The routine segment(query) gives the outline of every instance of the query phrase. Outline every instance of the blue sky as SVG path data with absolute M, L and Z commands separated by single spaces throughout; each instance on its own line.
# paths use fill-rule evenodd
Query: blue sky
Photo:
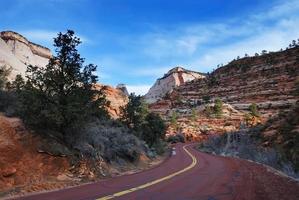
M 97 64 L 100 82 L 115 86 L 118 82 L 127 84 L 129 91 L 139 94 L 144 94 L 157 78 L 161 76 L 173 67 L 180 66 L 202 72 L 209 72 L 220 63 L 224 64 L 240 55 L 247 53 L 251 55 L 264 49 L 274 51 L 287 46 L 292 39 L 299 38 L 299 0 L 205 0 L 79 0 L 2 0 L 0 10 L 0 30 L 12 30 L 20 33 L 33 42 L 52 48 L 52 38 L 60 31 L 64 32 L 67 28 L 75 31 L 83 41 L 80 50 L 82 56 L 86 58 L 86 62 Z

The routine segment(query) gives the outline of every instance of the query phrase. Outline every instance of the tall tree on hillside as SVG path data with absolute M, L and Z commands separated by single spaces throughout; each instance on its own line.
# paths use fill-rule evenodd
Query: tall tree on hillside
M 141 96 L 137 96 L 133 93 L 132 92 L 129 96 L 129 101 L 127 105 L 121 109 L 121 119 L 128 127 L 137 131 L 141 126 L 141 125 L 145 119 L 145 118 L 148 113 L 147 107 Z
M 51 58 L 47 66 L 42 68 L 40 67 L 29 65 L 26 74 L 27 81 L 20 95 L 22 103 L 21 116 L 27 124 L 40 128 L 44 128 L 59 131 L 62 135 L 62 139 L 65 140 L 66 130 L 73 125 L 84 121 L 93 115 L 98 116 L 106 116 L 106 112 L 104 108 L 106 103 L 105 98 L 101 91 L 94 90 L 94 85 L 97 81 L 97 77 L 95 73 L 97 66 L 92 64 L 84 65 L 84 60 L 77 51 L 77 47 L 81 42 L 79 38 L 75 36 L 74 31 L 69 30 L 65 33 L 60 33 L 54 40 L 54 44 L 56 55 Z

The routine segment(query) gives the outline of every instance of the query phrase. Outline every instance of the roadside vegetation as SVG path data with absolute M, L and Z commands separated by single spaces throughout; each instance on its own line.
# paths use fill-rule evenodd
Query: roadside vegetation
M 134 94 L 130 94 L 128 104 L 122 108 L 121 121 L 124 124 L 130 129 L 132 130 L 134 135 L 140 139 L 145 141 L 152 150 L 157 153 L 160 154 L 164 153 L 166 146 L 165 142 L 164 142 L 166 130 L 166 126 L 163 121 L 161 117 L 157 114 L 149 112 L 146 104 L 141 96 L 137 96 Z
M 213 117 L 217 118 L 221 118 L 223 113 L 223 103 L 221 99 L 217 98 L 216 98 L 213 105 L 208 104 L 205 106 L 205 110 L 204 111 L 207 116 L 208 117 L 214 118 Z M 207 102 L 206 100 L 203 102 Z
M 108 162 L 120 162 L 124 161 L 133 162 L 138 161 L 139 157 L 143 154 L 149 157 L 153 157 L 158 154 L 162 154 L 166 148 L 164 140 L 165 132 L 165 126 L 163 121 L 158 115 L 149 112 L 141 97 L 131 94 L 129 98 L 129 104 L 123 110 L 123 114 L 120 120 L 114 120 L 109 117 L 106 107 L 109 103 L 101 90 L 96 90 L 94 86 L 97 82 L 98 78 L 95 74 L 97 66 L 92 64 L 84 65 L 84 59 L 80 55 L 77 48 L 81 42 L 73 31 L 69 30 L 65 33 L 60 33 L 54 40 L 55 54 L 49 61 L 48 65 L 44 67 L 28 66 L 25 79 L 21 75 L 17 75 L 14 81 L 8 82 L 7 78 L 11 69 L 6 67 L 0 67 L 0 111 L 5 113 L 6 115 L 20 117 L 28 128 L 47 141 L 52 144 L 47 150 L 51 155 L 68 155 L 73 160 L 88 159 L 96 161 L 99 160 L 104 160 Z
M 235 132 L 226 133 L 219 136 L 211 136 L 199 145 L 199 150 L 206 152 L 220 155 L 233 156 L 251 160 L 268 165 L 287 174 L 296 178 L 299 178 L 299 150 L 298 146 L 299 140 L 299 133 L 297 129 L 299 122 L 298 111 L 299 113 L 299 104 L 297 103 L 289 112 L 280 114 L 273 118 L 268 120 L 267 124 L 261 125 L 261 124 L 251 128 L 244 128 Z M 250 115 L 252 115 L 256 112 L 258 113 L 257 109 L 251 109 Z M 271 134 L 267 134 L 267 132 L 271 132 Z

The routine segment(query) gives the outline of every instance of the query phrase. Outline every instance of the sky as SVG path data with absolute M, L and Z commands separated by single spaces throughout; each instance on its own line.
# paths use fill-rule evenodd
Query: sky
M 86 64 L 91 63 L 98 65 L 97 73 L 99 77 L 99 82 L 115 86 L 119 83 L 125 83 L 129 91 L 138 94 L 145 94 L 156 79 L 160 77 L 173 67 L 178 66 L 205 73 L 210 72 L 219 64 L 225 64 L 238 56 L 242 56 L 246 53 L 250 55 L 263 50 L 274 51 L 287 47 L 292 40 L 299 38 L 299 0 L 191 0 L 8 0 L 0 0 L 0 30 L 11 30 L 21 34 L 31 41 L 45 46 L 53 50 L 53 38 L 60 32 L 64 32 L 68 29 L 74 30 L 81 39 L 82 43 L 79 48 L 82 57 L 86 58 Z

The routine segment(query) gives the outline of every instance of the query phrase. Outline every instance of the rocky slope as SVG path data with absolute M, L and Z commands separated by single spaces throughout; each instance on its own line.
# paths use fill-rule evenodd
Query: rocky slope
M 299 47 L 295 47 L 287 50 L 253 57 L 248 57 L 233 61 L 227 65 L 217 69 L 207 76 L 206 78 L 198 79 L 185 83 L 173 89 L 170 95 L 166 96 L 161 100 L 150 105 L 150 109 L 155 112 L 160 113 L 166 120 L 170 120 L 174 112 L 178 113 L 178 121 L 189 119 L 192 115 L 192 108 L 198 113 L 197 121 L 199 125 L 204 121 L 210 121 L 208 126 L 213 126 L 213 124 L 218 124 L 220 119 L 226 121 L 216 128 L 212 129 L 211 132 L 215 132 L 221 126 L 225 133 L 224 123 L 231 124 L 236 124 L 233 126 L 237 129 L 240 124 L 244 122 L 244 114 L 248 112 L 249 107 L 252 103 L 256 103 L 261 116 L 261 120 L 264 121 L 270 117 L 275 115 L 282 110 L 287 111 L 299 99 L 294 95 L 296 84 L 299 80 Z M 213 118 L 205 116 L 202 107 L 206 107 L 207 103 L 213 103 L 217 97 L 225 103 L 229 105 L 235 110 L 239 112 L 239 114 L 234 113 L 220 118 Z M 233 119 L 237 122 L 235 123 L 229 122 Z M 189 127 L 190 123 L 184 125 Z
M 286 160 L 290 160 L 294 165 L 295 169 L 299 172 L 299 145 L 298 147 L 299 139 L 299 115 L 298 117 L 299 109 L 299 100 L 291 109 L 290 111 L 286 112 L 282 112 L 278 115 L 272 118 L 266 123 L 261 131 L 260 136 L 263 146 L 268 147 L 277 147 L 283 155 Z
M 231 104 L 235 108 L 239 110 L 246 111 L 251 103 L 256 103 L 260 110 L 261 114 L 268 116 L 272 114 L 276 114 L 280 109 L 287 109 L 299 99 L 294 94 L 296 81 L 299 81 L 299 47 L 286 50 L 287 51 L 266 54 L 261 56 L 245 58 L 231 62 L 227 65 L 216 70 L 206 79 L 192 81 L 176 89 L 173 93 L 172 100 L 179 98 L 184 102 L 188 101 L 194 104 L 199 105 L 203 103 L 205 98 L 209 98 L 212 102 L 215 98 L 219 98 L 224 102 Z
M 187 82 L 191 81 L 195 79 L 200 79 L 205 77 L 204 74 L 184 69 L 185 68 L 179 67 L 175 67 L 167 72 L 162 78 L 159 78 L 144 97 L 146 102 L 149 103 L 153 103 L 160 99 L 162 99 L 167 93 L 172 92 L 174 88 L 179 86 Z
M 0 32 L 0 65 L 4 65 L 8 67 L 12 67 L 12 72 L 9 79 L 13 79 L 18 74 L 24 75 L 27 67 L 27 65 L 45 66 L 48 62 L 49 59 L 52 55 L 51 51 L 47 48 L 33 43 L 29 41 L 23 36 L 15 32 L 9 31 Z
M 0 115 L 0 189 L 0 198 L 9 193 L 14 191 L 11 189 L 17 186 L 14 190 L 20 192 L 31 192 L 39 190 L 42 188 L 45 189 L 61 188 L 70 183 L 72 179 L 71 177 L 59 181 L 58 179 L 67 171 L 70 166 L 68 160 L 64 157 L 56 156 L 52 156 L 46 153 L 38 153 L 38 149 L 40 148 L 41 142 L 40 138 L 29 133 L 24 127 L 19 119 L 15 118 L 8 118 Z

